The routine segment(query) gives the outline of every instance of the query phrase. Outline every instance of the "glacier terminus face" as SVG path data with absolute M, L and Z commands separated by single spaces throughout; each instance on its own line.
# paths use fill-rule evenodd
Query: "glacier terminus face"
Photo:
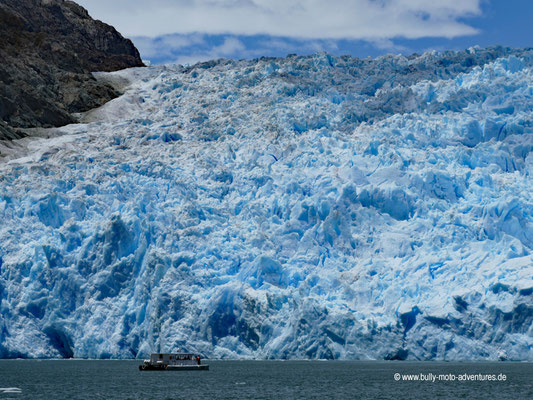
M 533 360 L 533 50 L 471 49 L 467 51 L 360 59 L 322 54 L 238 61 L 218 60 L 188 67 L 166 65 L 101 74 L 99 78 L 129 83 L 122 96 L 81 117 L 85 122 L 40 132 L 0 149 L 0 357 L 140 358 L 157 351 L 170 352 L 180 349 L 210 357 L 237 358 Z

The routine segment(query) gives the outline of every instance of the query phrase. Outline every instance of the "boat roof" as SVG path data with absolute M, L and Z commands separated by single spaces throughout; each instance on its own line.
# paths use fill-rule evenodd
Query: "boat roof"
M 180 352 L 178 353 L 151 353 L 151 355 L 182 355 L 180 356 L 185 355 L 196 355 L 193 353 L 186 353 Z

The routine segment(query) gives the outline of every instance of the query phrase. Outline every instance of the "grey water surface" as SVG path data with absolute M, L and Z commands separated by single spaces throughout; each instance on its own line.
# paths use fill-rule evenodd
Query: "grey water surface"
M 466 363 L 448 362 L 320 361 L 206 361 L 210 366 L 210 371 L 138 371 L 140 361 L 106 360 L 0 360 L 0 399 L 349 399 L 514 399 L 533 399 L 533 363 L 495 362 L 470 362 Z

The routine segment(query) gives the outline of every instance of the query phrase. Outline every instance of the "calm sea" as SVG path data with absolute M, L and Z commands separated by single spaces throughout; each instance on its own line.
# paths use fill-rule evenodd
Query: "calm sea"
M 208 361 L 211 371 L 138 371 L 139 361 L 47 360 L 0 360 L 0 399 L 222 399 L 459 399 L 533 399 L 533 363 L 523 363 L 382 362 L 340 361 Z

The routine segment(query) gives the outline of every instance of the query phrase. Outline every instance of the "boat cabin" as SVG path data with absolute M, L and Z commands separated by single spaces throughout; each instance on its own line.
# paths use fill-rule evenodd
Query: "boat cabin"
M 209 370 L 209 365 L 201 363 L 201 357 L 192 353 L 152 353 L 149 359 L 144 360 L 142 365 L 139 366 L 139 370 L 143 371 L 148 370 L 180 370 L 184 371 L 191 370 Z
M 159 364 L 168 365 L 201 365 L 200 357 L 195 355 L 191 353 L 152 353 L 150 357 L 150 364 L 155 365 Z

